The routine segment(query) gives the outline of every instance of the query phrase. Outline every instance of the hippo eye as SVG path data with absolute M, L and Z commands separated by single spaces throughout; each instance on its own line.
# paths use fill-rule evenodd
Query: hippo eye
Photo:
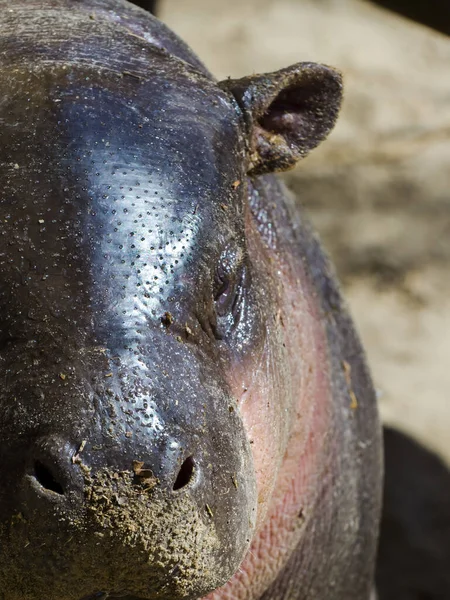
M 228 249 L 222 255 L 219 263 L 217 267 L 214 282 L 214 296 L 216 319 L 216 323 L 214 328 L 217 339 L 221 339 L 227 335 L 235 325 L 239 318 L 241 302 L 243 295 L 243 285 L 242 287 L 244 269 L 242 257 L 243 253 L 239 251 Z
M 217 275 L 215 280 L 216 288 L 214 296 L 217 316 L 222 317 L 228 313 L 232 307 L 235 298 L 236 282 L 233 274 L 224 273 L 220 275 Z

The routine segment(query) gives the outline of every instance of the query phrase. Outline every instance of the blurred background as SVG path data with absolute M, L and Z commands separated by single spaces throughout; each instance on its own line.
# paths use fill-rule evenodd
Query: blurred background
M 159 4 L 159 17 L 188 42 L 218 79 L 274 70 L 299 61 L 321 61 L 337 67 L 344 73 L 346 94 L 341 118 L 330 139 L 284 178 L 306 208 L 335 264 L 370 360 L 384 420 L 406 431 L 450 461 L 450 36 L 450 0 L 380 0 L 379 5 L 363 0 L 163 0 Z M 384 4 L 443 31 L 432 29 L 378 6 Z

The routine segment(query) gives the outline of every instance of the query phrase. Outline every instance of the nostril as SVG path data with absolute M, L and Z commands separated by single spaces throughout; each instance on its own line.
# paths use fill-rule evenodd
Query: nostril
M 175 491 L 187 486 L 189 484 L 193 477 L 195 469 L 195 464 L 194 460 L 192 456 L 189 456 L 183 463 L 181 467 L 173 487 L 174 492 Z
M 44 464 L 37 460 L 34 465 L 34 474 L 36 479 L 42 487 L 46 489 L 61 495 L 64 495 L 64 490 L 60 483 L 55 479 L 52 473 Z

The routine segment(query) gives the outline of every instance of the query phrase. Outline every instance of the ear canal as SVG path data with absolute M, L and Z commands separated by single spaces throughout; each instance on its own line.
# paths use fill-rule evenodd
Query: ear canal
M 334 125 L 338 115 L 342 99 L 342 77 L 337 71 L 327 66 L 314 63 L 300 63 L 273 73 L 221 81 L 219 85 L 234 96 L 243 111 L 248 126 L 249 146 L 249 159 L 248 174 L 252 176 L 278 171 L 283 171 L 291 168 L 327 137 Z

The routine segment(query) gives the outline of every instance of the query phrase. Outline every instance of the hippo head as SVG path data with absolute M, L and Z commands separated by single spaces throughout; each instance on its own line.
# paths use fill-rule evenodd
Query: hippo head
M 255 470 L 253 444 L 261 450 L 266 442 L 282 460 L 288 437 L 287 419 L 281 418 L 270 441 L 257 444 L 257 431 L 248 431 L 240 407 L 247 391 L 239 374 L 250 368 L 266 372 L 266 402 L 277 401 L 287 415 L 291 393 L 284 377 L 286 350 L 277 314 L 277 285 L 273 286 L 271 259 L 250 222 L 247 176 L 289 167 L 325 136 L 337 115 L 341 91 L 340 77 L 329 68 L 306 63 L 269 75 L 218 84 L 177 58 L 129 36 L 126 50 L 132 58 L 105 56 L 93 66 L 86 57 L 70 63 L 50 48 L 10 59 L 2 71 L 7 91 L 1 102 L 0 281 L 1 351 L 0 432 L 0 581 L 5 600 L 61 600 L 123 596 L 146 599 L 199 599 L 228 581 L 239 568 L 268 504 L 268 489 L 277 478 Z M 258 364 L 269 347 L 273 364 Z

